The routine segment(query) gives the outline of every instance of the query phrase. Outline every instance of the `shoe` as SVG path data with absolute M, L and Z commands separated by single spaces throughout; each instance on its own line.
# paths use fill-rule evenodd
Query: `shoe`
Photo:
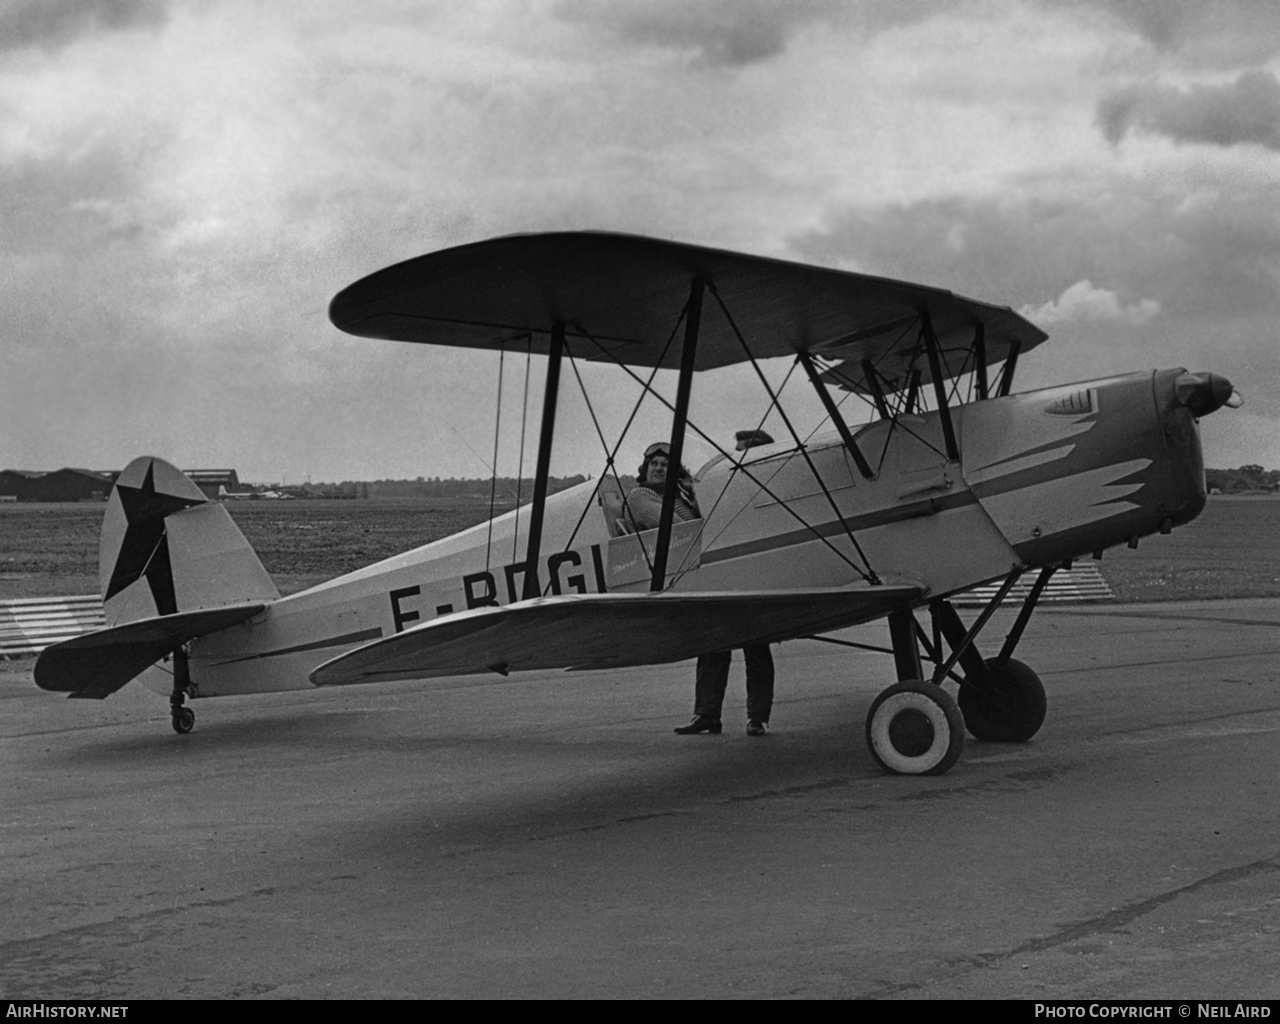
M 682 735 L 690 735 L 705 732 L 712 734 L 719 734 L 722 730 L 722 724 L 720 720 L 701 715 L 695 715 L 687 725 L 675 728 L 674 733 Z
M 748 736 L 758 737 L 767 735 L 768 731 L 768 725 L 767 721 L 752 719 L 748 722 L 746 730 Z

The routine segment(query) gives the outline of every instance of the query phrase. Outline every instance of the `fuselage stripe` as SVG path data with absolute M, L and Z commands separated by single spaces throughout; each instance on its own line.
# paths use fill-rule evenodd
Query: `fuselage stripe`
M 701 565 L 758 554 L 817 540 L 844 535 L 846 526 L 837 519 L 816 526 L 702 552 Z M 966 490 L 958 493 L 878 510 L 846 519 L 849 530 L 855 532 L 977 504 L 977 499 L 970 490 Z
M 333 647 L 362 642 L 381 638 L 384 634 L 380 626 L 368 629 L 285 648 L 215 662 L 216 665 L 223 665 L 258 659 Z

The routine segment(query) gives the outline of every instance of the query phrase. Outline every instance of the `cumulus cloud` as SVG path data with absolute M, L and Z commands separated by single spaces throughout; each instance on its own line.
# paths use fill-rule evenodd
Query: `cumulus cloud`
M 1249 461 L 1270 465 L 1280 460 L 1280 363 L 1276 358 L 1274 325 L 1280 312 L 1280 184 L 1238 182 L 1236 188 L 1193 188 L 1185 178 L 1171 183 L 1116 177 L 1099 178 L 1073 195 L 934 199 L 892 207 L 844 209 L 829 216 L 825 228 L 792 236 L 792 252 L 809 261 L 940 286 L 971 297 L 1012 306 L 1051 334 L 1050 342 L 1034 350 L 1019 366 L 1020 388 L 1039 387 L 1111 373 L 1179 365 L 1221 373 L 1246 389 L 1251 411 L 1268 424 L 1271 434 L 1242 435 L 1234 418 L 1215 423 L 1205 436 L 1210 465 L 1235 465 L 1250 451 Z
M 1040 0 L 1048 6 L 1086 14 L 1099 10 L 1104 11 L 1136 33 L 1160 54 L 1173 57 L 1186 66 L 1234 69 L 1263 62 L 1280 51 L 1280 6 L 1272 0 L 1214 0 L 1213 4 L 1199 0 Z
M 302 470 L 332 476 L 476 473 L 469 455 L 421 441 L 470 423 L 492 398 L 492 368 L 474 355 L 349 340 L 325 320 L 327 298 L 361 274 L 428 250 L 512 231 L 593 228 L 633 231 L 922 281 L 995 302 L 1113 315 L 1059 322 L 1054 341 L 1024 360 L 1024 383 L 1040 372 L 1045 383 L 1145 365 L 1195 365 L 1247 381 L 1275 362 L 1269 325 L 1280 320 L 1280 189 L 1263 148 L 1158 147 L 1111 152 L 1092 124 L 1099 54 L 1156 52 L 1086 1 L 1045 12 L 1046 0 L 777 1 L 499 0 L 466 5 L 318 0 L 296 5 L 224 0 L 172 5 L 120 2 L 117 21 L 100 4 L 50 2 L 43 29 L 13 21 L 37 5 L 0 2 L 0 35 L 28 48 L 0 65 L 0 276 L 7 288 L 0 324 L 11 343 L 0 357 L 0 436 L 19 443 L 17 463 L 116 465 L 161 437 L 176 460 L 234 465 L 257 480 Z M 1251 409 L 1280 417 L 1280 400 L 1251 399 Z M 729 390 L 724 421 L 739 418 L 740 390 Z M 147 21 L 166 16 L 160 31 L 110 31 Z M 1141 300 L 1159 303 L 1160 316 L 1144 321 Z M 1275 461 L 1260 452 L 1230 463 Z
M 100 32 L 162 25 L 167 17 L 167 0 L 0 0 L 0 50 L 12 50 L 34 47 L 50 50 L 58 49 L 82 37 Z
M 921 20 L 943 10 L 954 10 L 955 4 L 939 0 L 800 0 L 783 3 L 771 0 L 564 0 L 556 8 L 563 19 L 604 29 L 626 44 L 694 53 L 709 66 L 736 67 L 764 61 L 780 54 L 798 31 L 816 23 L 836 24 L 865 32 Z
M 1094 286 L 1088 279 L 1071 284 L 1057 299 L 1038 306 L 1027 306 L 1019 310 L 1021 315 L 1046 328 L 1069 322 L 1125 322 L 1135 325 L 1147 323 L 1160 312 L 1160 302 L 1145 298 L 1135 303 L 1124 304 L 1116 292 Z
M 720 0 L 697 4 L 676 0 L 646 0 L 642 4 L 620 0 L 603 4 L 592 0 L 564 0 L 557 12 L 566 20 L 602 27 L 627 44 L 697 52 L 709 65 L 738 66 L 765 60 L 783 51 L 791 34 L 798 28 L 817 19 L 830 16 L 835 5 L 828 0 L 803 0 L 797 4 L 780 5 L 767 0 Z
M 1105 137 L 1115 145 L 1131 131 L 1166 136 L 1178 142 L 1203 143 L 1224 147 L 1248 144 L 1259 145 L 1272 150 L 1280 150 L 1280 83 L 1270 72 L 1250 71 L 1241 74 L 1235 82 L 1223 85 L 1194 85 L 1185 90 L 1160 84 L 1136 84 L 1107 94 L 1098 102 L 1097 121 Z
M 792 252 L 812 262 L 941 286 L 979 299 L 1010 305 L 1039 307 L 1062 301 L 1063 295 L 1084 281 L 1101 282 L 1118 295 L 1155 301 L 1166 318 L 1203 332 L 1205 326 L 1248 317 L 1263 325 L 1280 314 L 1280 185 L 1203 190 L 1191 201 L 1185 181 L 1165 188 L 1147 179 L 1099 178 L 1086 194 L 1049 198 L 1030 190 L 1024 198 L 996 197 L 934 199 L 889 207 L 859 207 L 832 212 L 823 229 L 796 234 L 791 241 Z M 1132 317 L 1121 322 L 1138 327 L 1151 321 Z

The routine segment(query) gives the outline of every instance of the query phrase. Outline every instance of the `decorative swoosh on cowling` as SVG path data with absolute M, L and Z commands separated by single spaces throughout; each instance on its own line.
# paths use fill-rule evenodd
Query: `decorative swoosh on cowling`
M 1070 427 L 1078 427 L 1046 442 L 1005 456 L 983 465 L 966 469 L 965 477 L 972 484 L 1067 457 L 1074 449 L 1077 444 L 1070 439 L 1091 429 L 1097 421 L 1097 414 L 1090 414 L 1072 422 Z

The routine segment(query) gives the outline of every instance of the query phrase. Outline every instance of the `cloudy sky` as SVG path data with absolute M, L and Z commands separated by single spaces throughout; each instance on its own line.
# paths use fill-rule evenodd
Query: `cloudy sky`
M 1280 466 L 1280 11 L 1272 0 L 490 0 L 464 3 L 405 0 L 0 0 L 0 468 L 120 467 L 136 454 L 160 454 L 186 467 L 235 466 L 248 481 L 485 475 L 492 460 L 497 361 L 484 354 L 348 338 L 327 322 L 327 302 L 338 289 L 381 266 L 440 248 L 513 232 L 589 228 L 629 231 L 929 283 L 1022 310 L 1052 336 L 1019 367 L 1023 389 L 1125 370 L 1186 365 L 1228 375 L 1246 395 L 1244 409 L 1217 413 L 1202 425 L 1208 464 Z M 733 371 L 703 385 L 694 410 L 707 431 L 729 436 L 763 400 Z M 570 374 L 553 472 L 600 472 L 599 445 Z M 498 471 L 516 470 L 524 364 L 508 359 Z M 585 375 L 615 427 L 634 393 L 597 367 Z M 662 421 L 642 418 L 623 450 L 625 464 Z M 534 366 L 529 407 L 535 425 L 539 377 Z

